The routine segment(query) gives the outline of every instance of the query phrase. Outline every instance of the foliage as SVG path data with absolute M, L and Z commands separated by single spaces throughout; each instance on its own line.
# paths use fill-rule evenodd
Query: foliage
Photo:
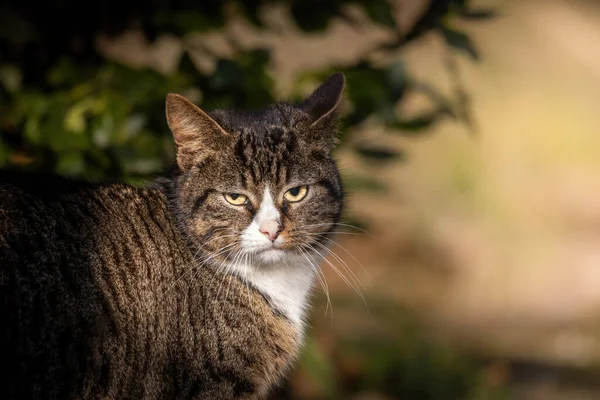
M 287 5 L 296 25 L 307 33 L 325 30 L 335 17 L 355 23 L 347 11 L 348 4 L 358 5 L 371 21 L 399 33 L 391 3 L 386 0 L 324 0 L 207 1 L 199 2 L 191 0 L 148 2 L 144 5 L 120 3 L 118 13 L 103 3 L 85 4 L 71 0 L 34 4 L 30 1 L 11 0 L 4 3 L 0 19 L 0 167 L 53 171 L 60 174 L 81 175 L 91 178 L 117 177 L 144 179 L 164 169 L 173 161 L 173 147 L 164 118 L 164 97 L 167 92 L 189 93 L 192 89 L 200 93 L 202 107 L 209 109 L 216 107 L 257 108 L 274 101 L 273 80 L 269 69 L 270 55 L 267 49 L 236 47 L 236 53 L 231 59 L 217 58 L 214 71 L 202 72 L 195 67 L 190 57 L 190 49 L 186 49 L 174 73 L 163 74 L 153 70 L 123 65 L 110 60 L 95 46 L 98 35 L 117 36 L 134 27 L 140 27 L 151 41 L 166 32 L 184 39 L 189 33 L 223 29 L 232 8 L 260 29 L 271 29 L 262 22 L 261 9 L 272 4 Z M 483 19 L 491 16 L 491 11 L 471 9 L 465 0 L 433 0 L 407 34 L 399 34 L 360 56 L 353 65 L 333 66 L 325 71 L 306 71 L 297 81 L 295 97 L 308 85 L 336 70 L 344 71 L 348 79 L 348 98 L 353 110 L 343 119 L 343 140 L 348 138 L 358 125 L 370 118 L 377 118 L 400 133 L 411 135 L 425 130 L 445 117 L 462 118 L 460 99 L 445 99 L 433 90 L 429 92 L 438 105 L 437 110 L 409 119 L 398 116 L 394 109 L 409 90 L 419 90 L 418 84 L 412 81 L 398 59 L 382 67 L 371 62 L 373 52 L 391 52 L 431 31 L 445 38 L 448 45 L 476 59 L 479 54 L 469 37 L 449 24 L 456 18 Z M 386 161 L 398 158 L 403 152 L 358 142 L 352 145 L 360 156 L 368 160 Z M 78 16 L 61 23 L 67 14 Z

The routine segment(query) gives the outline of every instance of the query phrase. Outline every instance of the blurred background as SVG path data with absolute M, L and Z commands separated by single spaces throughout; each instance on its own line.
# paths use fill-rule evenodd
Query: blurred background
M 330 248 L 334 253 L 323 265 L 330 300 L 319 286 L 300 364 L 271 399 L 348 399 L 359 400 L 412 399 L 600 399 L 600 82 L 600 0 L 358 0 L 148 1 L 144 5 L 106 2 L 4 0 L 0 8 L 0 168 L 47 171 L 90 179 L 122 179 L 142 185 L 174 161 L 174 146 L 164 118 L 164 98 L 169 91 L 183 94 L 205 109 L 226 107 L 253 109 L 279 99 L 300 100 L 332 72 L 343 71 L 348 78 L 339 145 L 336 151 L 348 192 L 345 227 Z

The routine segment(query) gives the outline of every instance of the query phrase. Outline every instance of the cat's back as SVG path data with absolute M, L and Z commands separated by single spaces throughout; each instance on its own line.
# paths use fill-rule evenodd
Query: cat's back
M 144 223 L 143 219 L 153 217 L 169 222 L 165 198 L 158 190 L 147 188 L 137 188 L 119 183 L 110 183 L 102 184 L 43 174 L 0 170 L 0 235 L 5 243 L 9 239 L 23 242 L 34 242 L 50 235 L 51 242 L 46 244 L 59 244 L 69 237 L 68 233 L 77 234 L 80 245 L 87 240 L 97 240 L 107 226 L 116 231 Z M 61 235 L 62 229 L 66 235 Z M 46 247 L 44 251 L 52 250 Z
M 83 244 L 89 239 L 85 233 L 94 225 L 94 211 L 92 200 L 98 188 L 91 184 L 49 175 L 1 170 L 0 175 L 0 250 L 1 270 L 20 268 L 23 263 L 31 264 L 39 252 L 48 256 L 39 261 L 49 265 L 55 263 L 49 255 L 64 253 L 66 244 L 76 238 L 79 244 Z M 87 215 L 78 215 L 87 208 Z
M 23 276 L 36 281 L 44 281 L 44 276 L 58 284 L 69 281 L 69 275 L 88 274 L 97 280 L 99 274 L 113 267 L 134 272 L 139 266 L 150 267 L 185 261 L 188 253 L 173 224 L 168 209 L 166 197 L 158 189 L 147 187 L 139 188 L 120 183 L 94 183 L 47 175 L 0 171 L 0 275 L 0 285 L 5 286 Z M 76 277 L 78 287 L 82 277 Z M 150 253 L 151 257 L 144 257 L 144 253 Z M 165 249 L 170 249 L 170 254 L 165 254 Z
M 88 376 L 94 377 L 94 383 L 116 381 L 112 371 L 104 378 L 102 374 L 103 365 L 114 365 L 115 359 L 104 360 L 115 340 L 123 334 L 122 327 L 133 317 L 144 318 L 143 309 L 136 304 L 148 301 L 148 294 L 155 289 L 148 286 L 147 272 L 156 264 L 172 262 L 179 245 L 167 212 L 166 199 L 155 189 L 137 188 L 122 184 L 97 184 L 45 175 L 0 171 L 0 314 L 2 318 L 0 333 L 1 364 L 5 380 L 16 384 L 2 385 L 2 398 L 70 398 L 74 387 L 78 387 L 78 396 L 85 397 Z M 161 254 L 159 248 L 170 248 L 172 253 Z M 39 382 L 39 385 L 17 384 L 20 382 Z M 151 260 L 143 257 L 146 252 L 154 256 Z

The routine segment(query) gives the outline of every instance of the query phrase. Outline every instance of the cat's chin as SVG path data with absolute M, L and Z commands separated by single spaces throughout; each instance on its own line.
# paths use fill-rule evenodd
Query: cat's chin
M 279 248 L 273 247 L 268 248 L 255 253 L 255 257 L 262 263 L 266 264 L 270 264 L 270 265 L 279 263 L 284 261 L 289 256 L 288 251 Z

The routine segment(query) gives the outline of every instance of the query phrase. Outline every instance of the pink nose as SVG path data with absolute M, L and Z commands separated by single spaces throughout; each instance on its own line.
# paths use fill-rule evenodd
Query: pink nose
M 276 240 L 282 230 L 281 225 L 277 221 L 273 220 L 264 221 L 260 226 L 258 230 L 262 233 L 272 242 Z

